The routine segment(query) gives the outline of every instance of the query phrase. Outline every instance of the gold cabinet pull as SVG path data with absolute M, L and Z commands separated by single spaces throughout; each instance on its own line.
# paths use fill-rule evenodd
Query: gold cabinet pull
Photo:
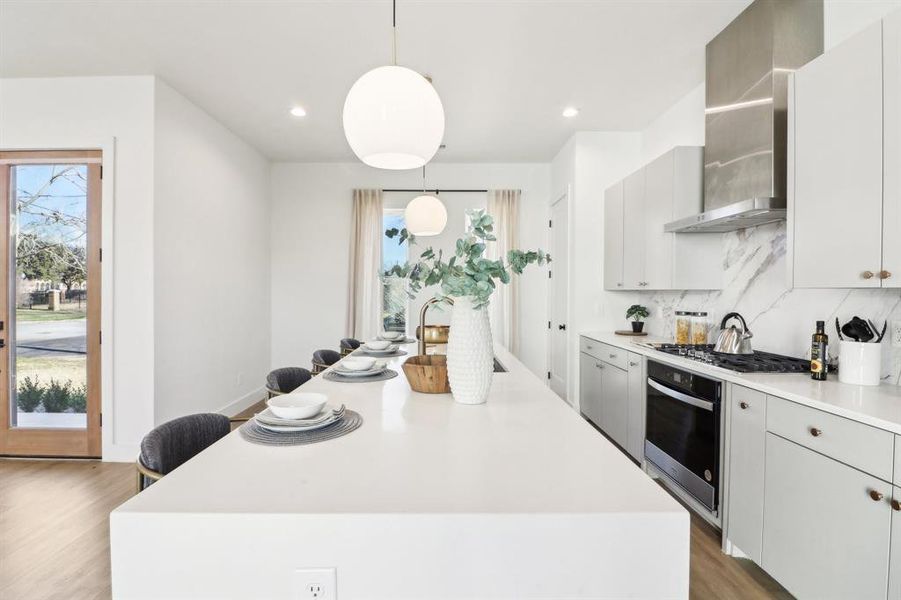
M 865 279 L 870 279 L 874 277 L 874 273 L 871 271 L 867 270 L 862 273 L 862 277 Z
M 823 432 L 819 429 L 811 426 L 810 430 L 810 434 L 815 437 L 817 437 L 821 436 Z
M 743 401 L 739 403 L 740 408 L 743 410 L 745 410 L 749 408 L 749 404 L 746 402 Z
M 892 274 L 889 271 L 883 270 L 879 272 L 879 278 L 884 280 L 890 278 Z
M 884 497 L 884 495 L 880 492 L 876 490 L 871 489 L 869 492 L 869 495 L 873 501 L 881 501 Z
M 897 511 L 901 511 L 901 504 L 898 500 L 893 498 L 890 503 L 893 510 Z

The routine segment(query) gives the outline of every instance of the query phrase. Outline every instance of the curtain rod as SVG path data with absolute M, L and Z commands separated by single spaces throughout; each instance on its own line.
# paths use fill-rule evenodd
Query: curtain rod
M 488 189 L 447 189 L 441 190 L 436 188 L 434 189 L 425 189 L 418 188 L 414 189 L 382 189 L 382 192 L 412 193 L 421 192 L 432 192 L 439 195 L 441 192 L 452 193 L 487 193 Z

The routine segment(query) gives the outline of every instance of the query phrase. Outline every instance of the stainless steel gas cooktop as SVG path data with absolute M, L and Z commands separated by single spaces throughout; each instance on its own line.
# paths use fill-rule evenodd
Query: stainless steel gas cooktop
M 744 355 L 726 354 L 713 352 L 713 345 L 694 345 L 661 343 L 663 344 L 650 344 L 654 349 L 669 354 L 740 373 L 807 373 L 811 363 L 807 360 L 765 352 L 756 351 L 752 354 Z

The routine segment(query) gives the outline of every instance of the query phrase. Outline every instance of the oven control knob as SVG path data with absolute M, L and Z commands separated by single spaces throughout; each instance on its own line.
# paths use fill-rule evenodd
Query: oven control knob
M 712 474 L 710 470 L 705 470 L 704 473 L 705 479 L 709 482 L 713 481 L 712 480 Z

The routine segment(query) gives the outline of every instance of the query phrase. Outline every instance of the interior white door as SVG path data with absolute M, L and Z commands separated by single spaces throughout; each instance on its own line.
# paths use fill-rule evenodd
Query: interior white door
M 568 259 L 569 197 L 568 192 L 555 201 L 551 208 L 550 225 L 550 252 L 552 260 L 549 281 L 550 289 L 549 338 L 549 383 L 552 390 L 567 401 L 567 372 L 569 340 L 567 327 L 568 317 Z

